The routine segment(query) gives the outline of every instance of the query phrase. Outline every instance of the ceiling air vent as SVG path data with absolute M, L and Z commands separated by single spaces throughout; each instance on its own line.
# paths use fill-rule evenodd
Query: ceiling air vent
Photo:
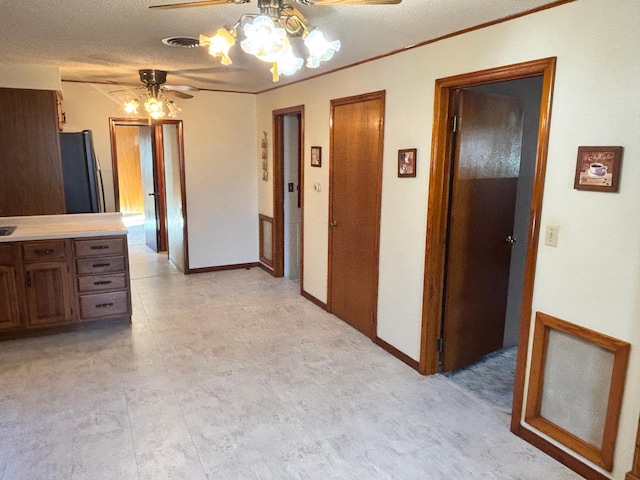
M 199 46 L 199 41 L 197 38 L 189 37 L 168 37 L 163 39 L 162 38 L 162 43 L 169 46 L 176 47 L 187 48 L 191 48 Z

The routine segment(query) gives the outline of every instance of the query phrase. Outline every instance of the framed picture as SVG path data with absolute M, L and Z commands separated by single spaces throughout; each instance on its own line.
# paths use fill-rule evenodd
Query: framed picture
M 619 146 L 609 147 L 597 147 L 579 146 L 578 151 L 577 162 L 575 175 L 574 188 L 580 190 L 608 192 L 617 192 L 619 187 L 621 160 L 623 147 Z
M 311 149 L 311 166 L 316 167 L 321 167 L 322 158 L 321 157 L 321 147 L 319 146 L 312 146 Z
M 417 149 L 402 149 L 398 151 L 398 177 L 416 177 L 416 165 Z

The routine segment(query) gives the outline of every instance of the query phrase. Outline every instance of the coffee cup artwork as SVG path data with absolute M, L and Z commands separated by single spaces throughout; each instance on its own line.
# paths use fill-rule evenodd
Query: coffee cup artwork
M 601 163 L 592 163 L 589 167 L 587 171 L 586 170 L 587 175 L 593 178 L 600 178 L 604 177 L 607 173 L 607 166 L 606 166 Z
M 612 192 L 618 191 L 622 151 L 622 147 L 579 147 L 575 178 L 574 188 L 580 190 Z

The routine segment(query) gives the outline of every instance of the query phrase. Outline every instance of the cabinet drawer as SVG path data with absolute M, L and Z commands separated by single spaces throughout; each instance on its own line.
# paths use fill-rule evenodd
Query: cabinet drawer
M 91 292 L 109 290 L 117 290 L 126 288 L 126 273 L 120 273 L 118 274 L 96 276 L 92 276 L 78 277 L 78 292 Z
M 124 237 L 111 237 L 109 238 L 101 238 L 77 240 L 74 241 L 76 257 L 85 257 L 107 255 L 124 255 L 125 249 L 125 241 Z
M 76 267 L 78 275 L 96 274 L 125 271 L 125 258 L 122 256 L 116 256 L 112 257 L 103 257 L 80 259 L 76 259 Z
M 63 260 L 67 258 L 67 240 L 51 240 L 53 241 L 31 242 L 26 242 L 22 244 L 23 254 L 23 258 L 25 262 L 35 262 Z
M 98 294 L 80 295 L 80 314 L 81 318 L 86 319 L 118 315 L 124 315 L 129 314 L 127 292 L 123 291 L 120 292 L 104 293 Z

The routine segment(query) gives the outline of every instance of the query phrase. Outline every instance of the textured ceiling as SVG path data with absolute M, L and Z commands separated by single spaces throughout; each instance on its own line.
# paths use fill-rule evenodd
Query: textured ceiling
M 138 82 L 137 70 L 141 68 L 163 69 L 169 72 L 167 84 L 192 85 L 203 89 L 255 92 L 273 88 L 269 66 L 243 53 L 237 43 L 230 52 L 234 64 L 226 67 L 207 54 L 204 48 L 178 48 L 161 44 L 162 37 L 175 36 L 197 37 L 200 33 L 212 35 L 219 26 L 234 23 L 243 13 L 259 13 L 255 2 L 243 5 L 225 5 L 167 10 L 149 10 L 149 5 L 180 2 L 176 0 L 0 0 L 0 64 L 19 64 L 52 65 L 60 67 L 63 80 L 130 84 Z M 293 77 L 282 77 L 278 85 L 282 85 L 397 50 L 451 33 L 552 3 L 548 0 L 403 0 L 401 4 L 374 6 L 315 6 L 295 5 L 312 25 L 321 28 L 328 40 L 341 39 L 342 48 L 331 61 L 314 70 L 304 68 Z M 294 47 L 303 56 L 300 39 L 294 39 Z

